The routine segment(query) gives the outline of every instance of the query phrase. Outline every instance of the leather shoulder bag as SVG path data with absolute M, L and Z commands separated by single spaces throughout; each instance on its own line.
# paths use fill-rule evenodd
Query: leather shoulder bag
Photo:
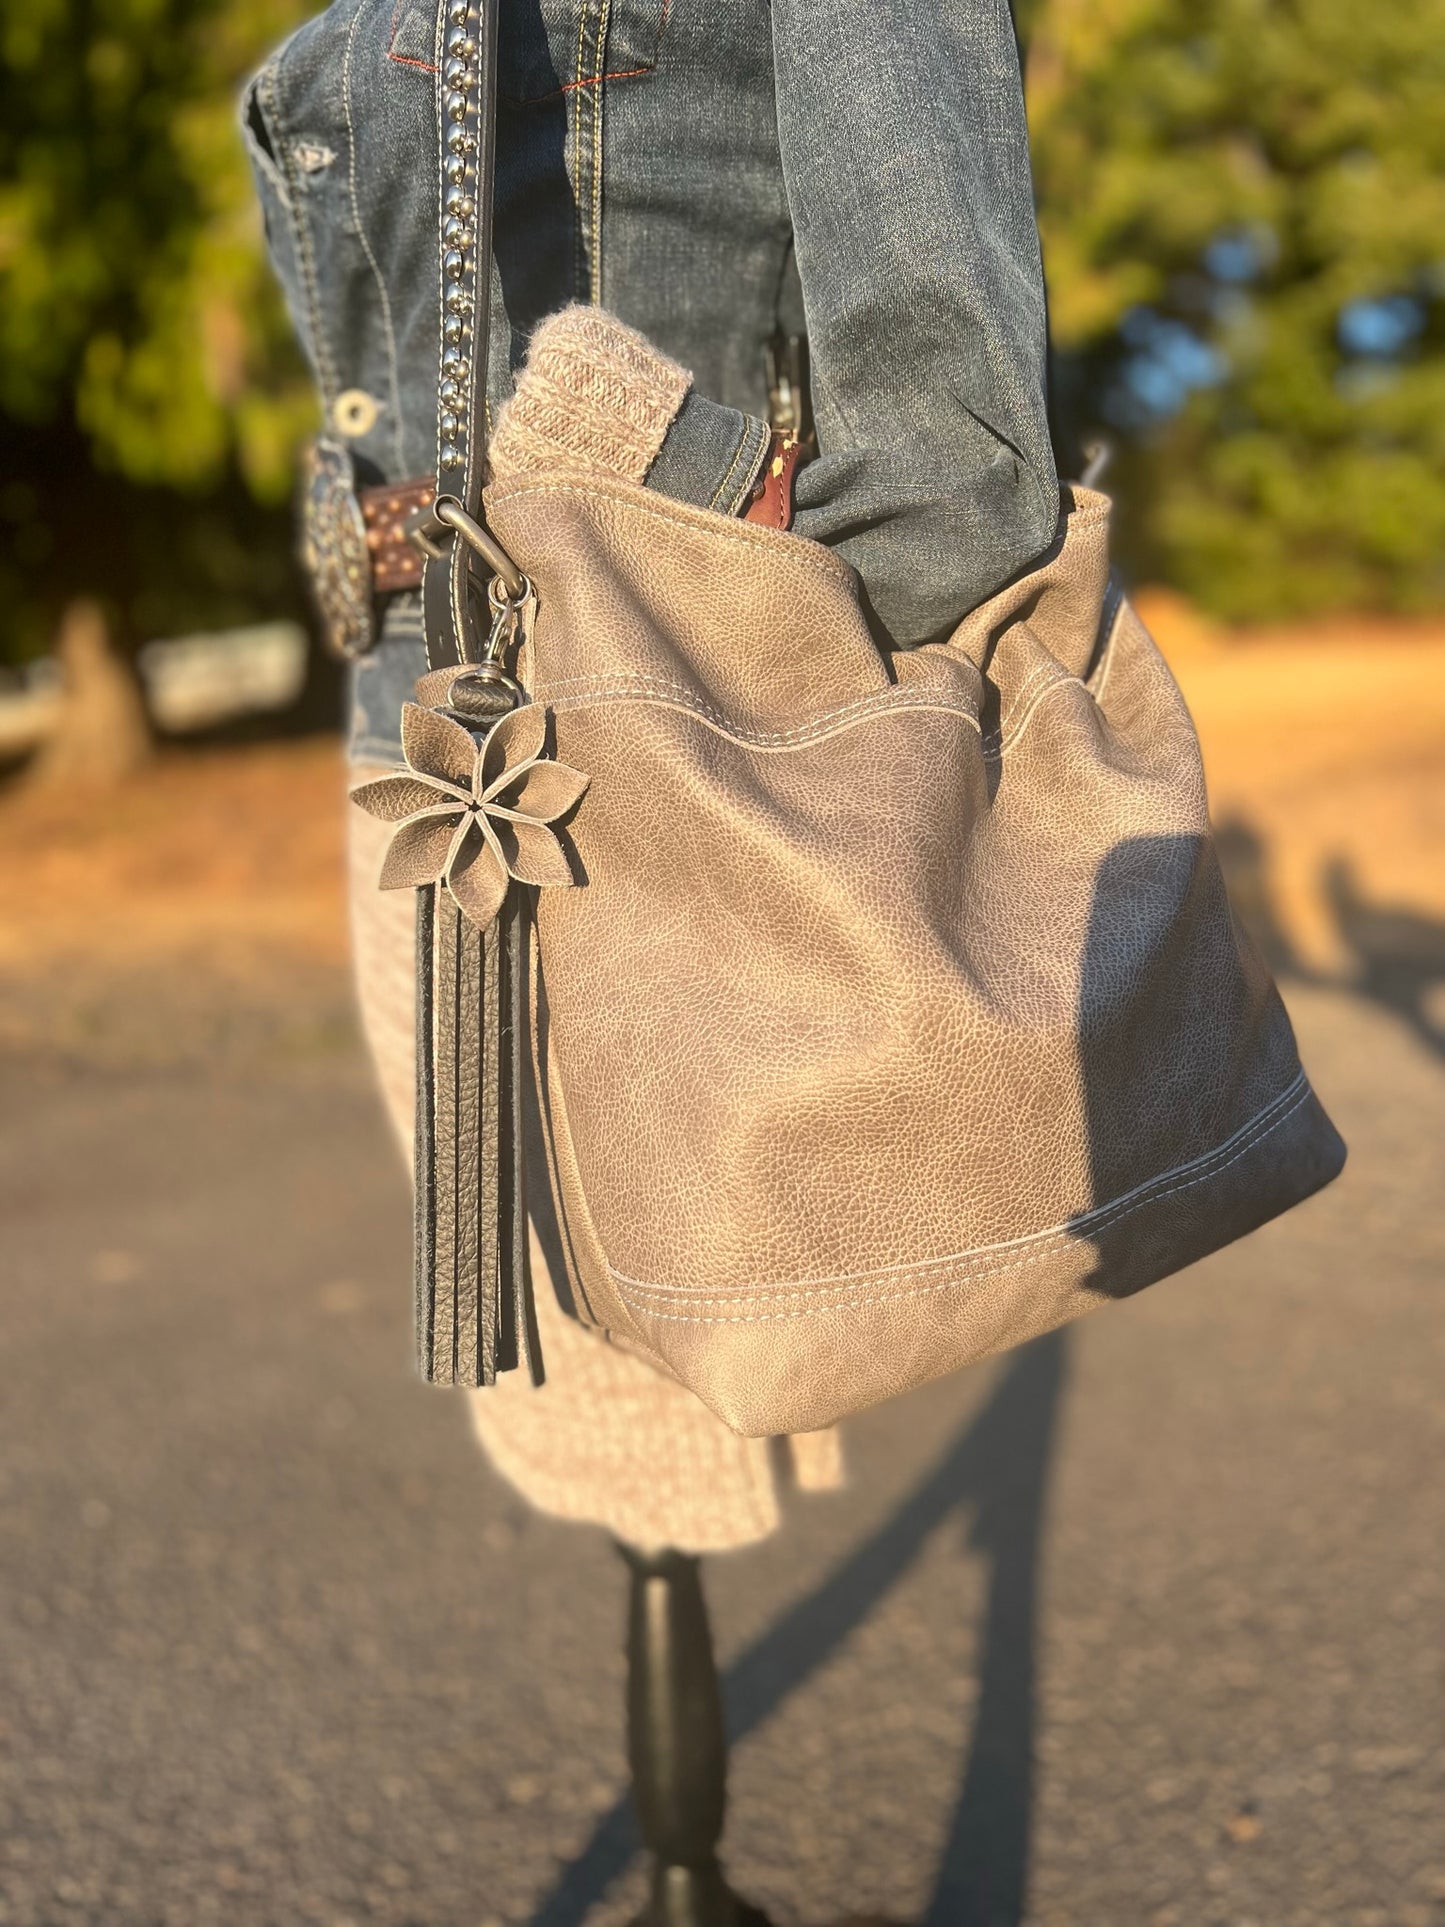
M 738 1432 L 811 1430 L 1136 1291 L 1282 1212 L 1336 1175 L 1344 1149 L 1301 1069 L 1290 1025 L 1265 966 L 1232 917 L 1211 837 L 1197 736 L 1169 669 L 1109 577 L 1107 500 L 1083 487 L 1066 490 L 1054 549 L 935 646 L 887 654 L 871 638 L 850 568 L 818 545 L 567 468 L 482 483 L 496 0 L 443 0 L 438 32 L 441 199 L 437 501 L 418 519 L 429 670 L 402 721 L 407 768 L 357 792 L 362 805 L 398 823 L 382 884 L 419 890 L 417 1282 L 421 1369 L 434 1380 L 477 1384 L 537 1354 L 528 1293 L 521 1123 L 528 1027 L 541 1133 L 576 1315 L 677 1377 Z

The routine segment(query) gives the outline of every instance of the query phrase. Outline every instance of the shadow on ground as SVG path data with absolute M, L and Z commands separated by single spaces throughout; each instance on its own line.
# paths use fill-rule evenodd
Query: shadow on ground
M 961 1428 L 934 1467 L 877 1532 L 734 1661 L 724 1680 L 733 1743 L 760 1727 L 841 1645 L 906 1573 L 930 1537 L 952 1515 L 967 1518 L 970 1546 L 991 1562 L 982 1633 L 979 1699 L 965 1748 L 961 1782 L 922 1927 L 1014 1927 L 1025 1918 L 1035 1771 L 1037 1582 L 1051 1448 L 1066 1366 L 1068 1336 L 1056 1332 L 1026 1348 L 1005 1368 L 989 1402 Z M 1336 857 L 1324 868 L 1320 886 L 1351 964 L 1343 976 L 1329 976 L 1306 964 L 1291 941 L 1272 889 L 1268 846 L 1248 822 L 1234 817 L 1218 830 L 1220 852 L 1239 913 L 1277 975 L 1284 981 L 1353 991 L 1395 1014 L 1430 1050 L 1445 1056 L 1445 1032 L 1432 1006 L 1445 988 L 1445 922 L 1367 900 L 1347 859 Z M 577 1927 L 633 1859 L 639 1844 L 629 1806 L 624 1799 L 611 1808 L 535 1914 L 533 1927 Z M 870 1919 L 838 1927 L 888 1927 Z
M 961 1428 L 935 1465 L 887 1521 L 812 1592 L 794 1605 L 728 1668 L 724 1682 L 730 1737 L 734 1744 L 758 1727 L 829 1658 L 905 1575 L 934 1532 L 953 1515 L 967 1516 L 971 1544 L 992 1561 L 984 1621 L 979 1697 L 956 1803 L 926 1919 L 927 1927 L 1010 1927 L 1024 1917 L 1034 1770 L 1036 1594 L 1038 1561 L 1051 1447 L 1065 1371 L 1067 1337 L 1055 1332 L 1026 1347 L 1006 1366 L 988 1403 Z M 624 1798 L 610 1809 L 534 1915 L 533 1927 L 576 1927 L 629 1865 L 639 1845 L 630 1806 Z
M 1272 881 L 1269 847 L 1251 824 L 1236 816 L 1219 825 L 1217 840 L 1233 902 L 1275 973 L 1283 980 L 1352 991 L 1401 1018 L 1416 1038 L 1438 1056 L 1445 1057 L 1445 922 L 1415 909 L 1371 900 L 1362 887 L 1354 864 L 1344 856 L 1334 855 L 1323 864 L 1318 884 L 1348 966 L 1341 976 L 1321 971 L 1302 958 L 1281 915 Z

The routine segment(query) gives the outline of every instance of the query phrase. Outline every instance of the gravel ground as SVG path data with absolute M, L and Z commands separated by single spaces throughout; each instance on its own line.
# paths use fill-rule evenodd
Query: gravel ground
M 3 1058 L 4 1396 L 0 1466 L 0 1921 L 9 1926 L 342 1927 L 621 1927 L 640 1889 L 620 1756 L 622 1569 L 601 1534 L 532 1516 L 477 1458 L 459 1405 L 409 1379 L 406 1196 L 348 1025 L 327 1011 L 284 1033 L 241 1024 L 224 1078 L 184 1053 L 7 1050 Z M 737 1754 L 727 1844 L 734 1881 L 789 1927 L 868 1916 L 941 1927 L 1438 1927 L 1445 1919 L 1445 1335 L 1439 1308 L 1445 1068 L 1428 1024 L 1337 990 L 1299 988 L 1292 999 L 1316 1079 L 1352 1144 L 1352 1166 L 1334 1190 L 1232 1251 L 1070 1332 L 868 1415 L 850 1428 L 851 1490 L 796 1502 L 779 1538 L 708 1566 Z

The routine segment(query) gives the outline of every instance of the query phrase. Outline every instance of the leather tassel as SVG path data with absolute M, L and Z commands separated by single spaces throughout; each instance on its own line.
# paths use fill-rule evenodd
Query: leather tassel
M 496 1301 L 496 1370 L 514 1370 L 519 1365 L 512 1283 L 517 1258 L 514 1215 L 515 1172 L 513 1168 L 512 1123 L 514 1069 L 514 1017 L 511 994 L 511 953 L 518 913 L 517 893 L 513 891 L 499 916 L 495 928 L 496 937 L 498 1037 L 497 1085 L 499 1126 L 495 1220 L 498 1238 L 498 1287 Z
M 491 1384 L 495 1378 L 490 1299 L 495 1268 L 495 1233 L 489 1227 L 486 1195 L 489 1133 L 488 1102 L 494 1091 L 487 1004 L 493 985 L 488 933 L 477 932 L 458 912 L 454 1033 L 456 1041 L 455 1107 L 451 1126 L 454 1144 L 455 1194 L 451 1201 L 454 1310 L 454 1352 L 451 1382 L 466 1385 Z
M 498 1212 L 498 1173 L 501 1155 L 501 1093 L 499 1087 L 500 1032 L 499 917 L 477 938 L 480 979 L 472 992 L 472 1006 L 479 1035 L 478 1081 L 471 1094 L 475 1109 L 473 1122 L 476 1150 L 464 1203 L 475 1223 L 474 1265 L 477 1331 L 474 1373 L 461 1382 L 488 1385 L 495 1383 L 497 1367 L 496 1351 L 499 1239 Z
M 524 1082 L 530 1071 L 526 1018 L 528 914 L 526 898 L 514 891 L 499 919 L 503 932 L 500 954 L 501 1057 L 499 1082 L 501 1130 L 499 1163 L 498 1220 L 500 1238 L 497 1370 L 510 1370 L 525 1365 L 535 1386 L 544 1381 L 530 1266 L 530 1241 L 525 1187 Z
M 418 891 L 416 1308 L 418 1368 L 430 1382 L 476 1387 L 494 1383 L 498 1373 L 526 1364 L 534 1383 L 543 1382 L 530 1271 L 520 1108 L 525 1074 L 525 901 L 515 889 L 486 931 L 477 931 L 459 911 L 443 884 Z
M 501 690 L 470 668 L 423 680 L 436 705 L 408 704 L 401 720 L 405 766 L 359 786 L 352 794 L 358 805 L 396 826 L 379 879 L 383 888 L 414 888 L 417 894 L 415 1303 L 419 1370 L 428 1381 L 474 1387 L 494 1383 L 498 1373 L 526 1366 L 535 1384 L 544 1378 L 530 1271 L 522 1115 L 530 1069 L 527 1014 L 531 890 L 570 885 L 574 871 L 555 828 L 585 794 L 587 777 L 544 753 L 548 726 L 545 709 L 512 700 L 518 686 L 507 677 Z
M 459 915 L 444 892 L 438 891 L 432 972 L 434 980 L 434 1097 L 432 1131 L 435 1195 L 432 1232 L 433 1272 L 430 1290 L 429 1377 L 437 1383 L 455 1383 L 456 1265 L 458 1156 L 457 1129 L 457 987 Z
M 434 956 L 436 909 L 440 886 L 429 883 L 416 890 L 416 1028 L 414 1260 L 415 1329 L 418 1371 L 425 1380 L 433 1377 L 432 1331 L 435 1275 L 436 1170 L 435 1141 L 435 989 Z
M 548 712 L 530 702 L 517 670 L 536 603 L 532 585 L 484 524 L 488 361 L 499 0 L 450 0 L 434 10 L 438 120 L 449 132 L 438 152 L 440 235 L 446 265 L 437 320 L 439 342 L 468 344 L 438 358 L 436 497 L 406 520 L 406 533 L 420 551 L 423 627 L 428 668 L 401 717 L 403 766 L 352 791 L 359 806 L 396 827 L 380 875 L 381 888 L 417 890 L 415 1307 L 419 1369 L 430 1382 L 479 1386 L 525 1361 L 535 1383 L 543 1376 L 530 1274 L 521 1113 L 525 1090 L 528 891 L 577 881 L 554 826 L 568 816 L 588 788 L 586 775 L 545 757 Z M 452 244 L 458 178 L 469 180 L 471 234 L 464 248 Z M 466 41 L 467 62 L 447 60 L 447 49 Z

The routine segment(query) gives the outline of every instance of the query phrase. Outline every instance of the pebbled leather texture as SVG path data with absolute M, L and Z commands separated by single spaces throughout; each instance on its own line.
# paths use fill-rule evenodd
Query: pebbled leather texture
M 781 1442 L 737 1437 L 668 1374 L 624 1352 L 569 1316 L 544 1157 L 530 1130 L 528 1197 L 535 1217 L 531 1254 L 545 1383 L 534 1387 L 525 1372 L 500 1373 L 496 1385 L 466 1395 L 474 1425 L 494 1465 L 530 1503 L 554 1515 L 591 1522 L 636 1546 L 675 1546 L 692 1552 L 719 1551 L 757 1542 L 776 1530 L 786 1489 L 838 1487 L 845 1477 L 836 1429 Z M 347 811 L 353 953 L 362 1022 L 399 1147 L 411 1162 L 415 1087 L 413 990 L 429 980 L 429 967 L 416 977 L 413 906 L 407 893 L 376 887 L 391 826 L 353 807 Z M 354 774 L 382 776 L 375 765 Z
M 550 1160 L 578 1315 L 669 1370 L 741 1434 L 805 1431 L 1026 1339 L 1186 1265 L 1293 1205 L 1339 1172 L 1345 1150 L 1301 1072 L 1290 1025 L 1264 964 L 1232 919 L 1210 834 L 1199 748 L 1182 696 L 1136 615 L 1109 585 L 1107 499 L 1066 490 L 1058 540 L 1042 564 L 972 613 L 948 643 L 885 656 L 870 637 L 847 565 L 800 538 L 669 503 L 627 482 L 559 474 L 500 482 L 488 492 L 489 522 L 537 587 L 539 610 L 522 671 L 533 696 L 553 712 L 557 755 L 592 780 L 569 828 L 583 887 L 539 894 L 534 1022 Z

